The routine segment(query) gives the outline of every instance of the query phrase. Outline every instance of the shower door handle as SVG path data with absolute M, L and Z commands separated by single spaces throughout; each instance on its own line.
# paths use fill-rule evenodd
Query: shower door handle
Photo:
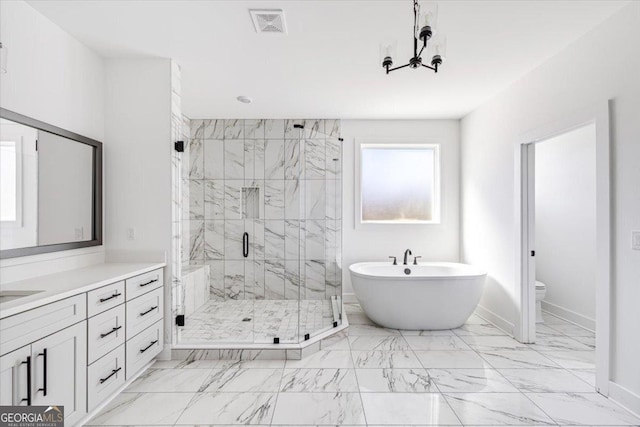
M 246 232 L 244 232 L 243 237 L 243 255 L 246 259 L 248 257 L 249 253 L 249 234 Z

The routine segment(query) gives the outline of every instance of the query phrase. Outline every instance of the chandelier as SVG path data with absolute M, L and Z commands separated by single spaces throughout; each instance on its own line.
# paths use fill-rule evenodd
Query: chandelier
M 415 69 L 423 67 L 430 69 L 437 73 L 439 67 L 444 61 L 446 45 L 446 41 L 444 37 L 434 37 L 437 15 L 437 4 L 431 3 L 429 8 L 421 15 L 418 0 L 413 0 L 414 25 L 413 34 L 413 56 L 407 64 L 391 68 L 393 65 L 393 57 L 395 54 L 395 43 L 390 43 L 381 45 L 381 51 L 382 65 L 388 75 L 392 71 L 408 67 Z M 428 40 L 433 54 L 429 65 L 424 64 L 421 56 L 427 47 Z M 419 24 L 420 17 L 424 23 L 420 28 Z M 433 35 L 435 40 L 431 40 Z M 421 45 L 420 50 L 417 49 Z

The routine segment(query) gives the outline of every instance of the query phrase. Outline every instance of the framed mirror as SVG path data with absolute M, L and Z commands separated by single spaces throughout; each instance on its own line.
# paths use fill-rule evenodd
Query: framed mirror
M 102 143 L 97 141 L 4 109 L 0 108 L 0 259 L 102 245 Z

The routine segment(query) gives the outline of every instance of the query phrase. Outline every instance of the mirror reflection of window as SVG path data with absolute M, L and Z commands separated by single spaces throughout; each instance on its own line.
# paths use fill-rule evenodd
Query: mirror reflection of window
M 35 246 L 37 242 L 37 155 L 36 148 L 37 130 L 27 126 L 0 118 L 0 249 Z
M 0 141 L 0 220 L 4 223 L 15 223 L 17 220 L 17 197 L 20 190 L 18 187 L 18 178 L 17 169 L 18 165 L 17 154 L 17 141 Z

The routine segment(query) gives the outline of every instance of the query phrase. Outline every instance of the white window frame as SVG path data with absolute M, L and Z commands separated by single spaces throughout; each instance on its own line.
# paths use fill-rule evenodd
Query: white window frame
M 364 139 L 355 141 L 355 163 L 354 172 L 355 195 L 354 224 L 356 229 L 396 226 L 417 225 L 436 225 L 441 223 L 441 213 L 442 209 L 441 198 L 441 162 L 440 149 L 441 143 L 423 138 L 386 138 L 384 139 Z M 415 148 L 432 149 L 434 152 L 434 187 L 433 210 L 433 218 L 427 221 L 388 220 L 382 221 L 362 221 L 362 152 L 364 148 Z

